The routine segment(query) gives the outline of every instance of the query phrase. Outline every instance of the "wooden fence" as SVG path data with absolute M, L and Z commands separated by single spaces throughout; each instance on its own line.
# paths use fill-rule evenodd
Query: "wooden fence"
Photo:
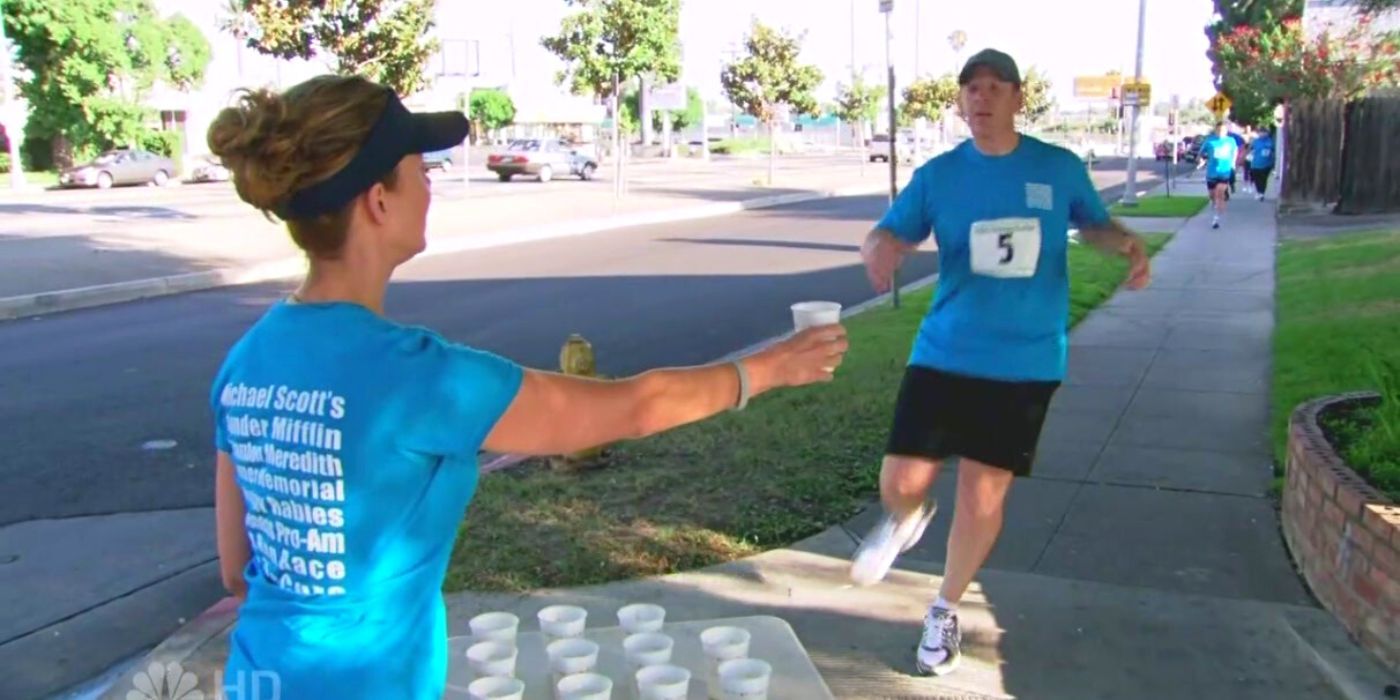
M 1288 109 L 1282 184 L 1284 204 L 1314 203 L 1334 206 L 1337 213 L 1352 214 L 1400 211 L 1400 95 L 1392 94 L 1365 97 L 1348 102 L 1340 100 L 1314 100 L 1293 102 Z

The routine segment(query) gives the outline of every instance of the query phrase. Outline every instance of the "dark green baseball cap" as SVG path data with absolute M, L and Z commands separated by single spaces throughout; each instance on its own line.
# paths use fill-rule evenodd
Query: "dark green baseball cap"
M 959 74 L 959 85 L 965 85 L 971 80 L 976 69 L 980 66 L 984 66 L 992 70 L 1001 80 L 1015 84 L 1019 86 L 1022 81 L 1016 62 L 1008 54 L 994 49 L 989 48 L 978 52 L 969 58 Z

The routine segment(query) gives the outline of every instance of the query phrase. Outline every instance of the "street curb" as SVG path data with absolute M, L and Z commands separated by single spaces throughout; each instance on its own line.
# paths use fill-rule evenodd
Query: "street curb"
M 76 696 L 66 695 L 60 696 L 67 700 L 71 697 L 86 700 L 102 700 L 126 697 L 121 689 L 131 687 L 135 675 L 145 671 L 151 663 L 183 665 L 205 645 L 226 632 L 237 620 L 239 603 L 234 597 L 228 596 L 207 608 L 196 617 L 183 625 L 153 648 L 137 654 L 108 670 L 109 676 Z
M 243 266 L 0 298 L 0 321 L 11 320 L 214 288 L 288 279 L 305 273 L 306 259 L 298 256 Z M 606 217 L 447 239 L 431 240 L 420 258 L 542 240 L 570 237 L 629 227 L 710 218 L 746 211 L 834 198 L 867 195 L 885 191 L 886 185 L 858 186 L 772 195 L 734 202 L 727 202 Z

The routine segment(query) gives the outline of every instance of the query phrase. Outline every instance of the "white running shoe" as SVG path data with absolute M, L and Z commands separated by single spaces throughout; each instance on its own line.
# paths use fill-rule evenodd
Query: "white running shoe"
M 955 612 L 936 607 L 930 609 L 923 622 L 923 630 L 919 646 L 916 652 L 916 668 L 920 674 L 940 676 L 950 673 L 959 665 L 961 658 L 961 635 L 959 621 Z
M 864 539 L 854 556 L 850 574 L 853 581 L 862 586 L 871 585 L 880 581 L 887 575 L 897 557 L 918 542 L 936 511 L 936 503 L 927 502 L 897 522 L 895 517 L 886 512 Z

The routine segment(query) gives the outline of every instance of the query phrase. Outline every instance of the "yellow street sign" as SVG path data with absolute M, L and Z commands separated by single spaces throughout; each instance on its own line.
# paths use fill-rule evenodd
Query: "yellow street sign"
M 1103 75 L 1101 76 L 1078 76 L 1074 78 L 1074 96 L 1079 99 L 1086 99 L 1093 100 L 1108 99 L 1112 96 L 1113 90 L 1121 84 L 1121 77 L 1114 75 Z
M 1131 81 L 1125 82 L 1122 87 L 1122 104 L 1125 106 L 1147 106 L 1151 104 L 1151 88 L 1150 83 L 1144 80 L 1139 82 Z
M 1206 102 L 1207 108 L 1218 117 L 1221 117 L 1228 112 L 1232 105 L 1231 101 L 1227 96 L 1222 93 L 1218 93 Z

